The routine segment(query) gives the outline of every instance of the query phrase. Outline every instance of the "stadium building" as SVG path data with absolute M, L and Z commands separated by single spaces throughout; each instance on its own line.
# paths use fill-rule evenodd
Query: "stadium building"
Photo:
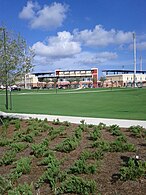
M 112 87 L 110 86 L 117 87 L 131 87 L 135 86 L 139 87 L 146 86 L 146 71 L 142 70 L 144 71 L 136 71 L 136 73 L 135 75 L 133 70 L 104 70 L 101 72 L 105 72 L 106 74 L 106 81 L 104 83 L 104 87 Z
M 98 68 L 91 68 L 93 69 L 85 70 L 57 70 L 54 72 L 42 72 L 30 74 L 27 74 L 25 78 L 25 81 L 21 82 L 20 86 L 25 86 L 25 88 L 52 88 L 56 87 L 61 88 L 97 88 L 98 86 Z

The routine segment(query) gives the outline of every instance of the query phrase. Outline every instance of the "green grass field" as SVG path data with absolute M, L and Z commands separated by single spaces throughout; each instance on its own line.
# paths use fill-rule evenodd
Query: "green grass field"
M 17 92 L 12 92 L 12 109 L 7 112 L 28 113 L 34 113 L 54 115 L 79 116 L 85 116 L 98 118 L 114 118 L 129 119 L 133 119 L 146 120 L 146 88 L 139 88 L 131 89 L 133 88 L 121 89 L 111 89 L 94 89 L 72 90 L 57 90 L 57 95 L 55 90 L 23 91 Z M 5 97 L 4 92 L 0 92 L 0 110 L 5 112 Z

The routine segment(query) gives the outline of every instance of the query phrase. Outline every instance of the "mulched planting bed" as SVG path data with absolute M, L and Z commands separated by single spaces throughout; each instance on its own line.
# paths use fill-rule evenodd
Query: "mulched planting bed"
M 126 129 L 113 125 L 109 127 L 103 124 L 97 124 L 96 126 L 88 125 L 83 121 L 81 121 L 80 125 L 75 124 L 71 124 L 67 121 L 61 122 L 58 120 L 51 122 L 34 119 L 25 120 L 2 118 L 0 125 L 0 194 L 5 195 L 14 195 L 19 194 L 32 195 L 57 195 L 61 194 L 106 195 L 146 195 L 146 130 L 139 126 L 131 127 Z

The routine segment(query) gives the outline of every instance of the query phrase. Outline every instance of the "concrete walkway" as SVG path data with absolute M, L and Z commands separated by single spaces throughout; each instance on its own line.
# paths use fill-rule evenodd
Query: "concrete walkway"
M 80 117 L 64 116 L 52 115 L 34 114 L 23 114 L 13 113 L 9 113 L 1 112 L 0 110 L 0 116 L 15 118 L 27 119 L 32 118 L 37 118 L 43 120 L 44 120 L 46 117 L 48 121 L 52 121 L 58 119 L 59 119 L 60 122 L 67 121 L 73 123 L 79 124 L 81 120 L 83 120 L 88 124 L 98 125 L 101 122 L 107 125 L 108 126 L 115 124 L 120 125 L 118 126 L 127 128 L 134 125 L 134 126 L 139 125 L 144 127 L 145 129 L 146 127 L 146 121 L 134 120 L 116 119 L 97 118 L 84 117 Z

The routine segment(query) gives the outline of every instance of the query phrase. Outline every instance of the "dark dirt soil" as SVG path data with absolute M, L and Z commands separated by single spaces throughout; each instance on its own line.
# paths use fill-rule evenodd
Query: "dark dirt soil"
M 146 195 L 146 178 L 142 177 L 133 181 L 129 180 L 125 181 L 121 181 L 121 180 L 115 176 L 118 175 L 120 169 L 123 164 L 123 158 L 135 157 L 135 155 L 139 155 L 142 160 L 146 162 L 146 139 L 143 137 L 139 138 L 135 138 L 127 129 L 121 129 L 121 131 L 127 138 L 130 143 L 134 144 L 137 149 L 137 152 L 106 152 L 102 160 L 100 161 L 98 169 L 95 174 L 82 174 L 78 176 L 88 179 L 92 179 L 96 181 L 97 187 L 97 195 L 99 193 L 102 195 Z M 82 151 L 87 150 L 92 153 L 95 149 L 90 146 L 93 142 L 90 138 L 89 140 L 90 133 L 94 129 L 88 127 L 88 130 L 82 132 L 82 139 L 78 147 L 74 150 L 68 153 L 56 151 L 55 146 L 60 143 L 66 138 L 74 134 L 74 130 L 79 126 L 75 124 L 70 124 L 70 126 L 64 126 L 65 130 L 63 134 L 58 136 L 54 139 L 49 142 L 49 146 L 48 148 L 52 150 L 58 160 L 62 160 L 61 169 L 63 171 L 68 170 L 74 163 L 79 157 Z M 29 174 L 24 174 L 13 184 L 16 186 L 21 183 L 22 184 L 25 182 L 29 184 L 36 182 L 46 169 L 46 166 L 39 166 L 38 164 L 43 157 L 37 158 L 31 153 L 31 147 L 32 143 L 28 143 L 29 148 L 28 146 L 24 151 L 17 153 L 16 158 L 25 157 L 31 156 L 32 160 L 31 166 L 31 170 Z M 40 188 L 36 190 L 34 188 L 33 193 L 35 195 L 54 195 L 48 183 L 44 183 Z M 0 175 L 5 177 L 6 175 L 10 173 L 14 166 L 13 164 L 9 165 L 4 165 L 0 166 Z M 110 142 L 115 141 L 116 137 L 110 134 L 110 132 L 106 129 L 102 129 L 102 139 L 106 140 Z M 40 143 L 43 139 L 48 137 L 48 132 L 41 132 L 40 135 L 35 136 L 33 143 Z M 14 124 L 10 124 L 7 130 L 6 138 L 12 138 L 15 132 L 16 132 Z M 9 148 L 8 146 L 0 146 L 0 159 Z M 26 129 L 28 125 L 28 121 L 21 121 L 21 129 Z M 51 122 L 48 122 L 49 125 L 55 128 L 59 128 L 63 124 L 55 125 Z M 0 136 L 2 136 L 2 125 L 0 125 Z

